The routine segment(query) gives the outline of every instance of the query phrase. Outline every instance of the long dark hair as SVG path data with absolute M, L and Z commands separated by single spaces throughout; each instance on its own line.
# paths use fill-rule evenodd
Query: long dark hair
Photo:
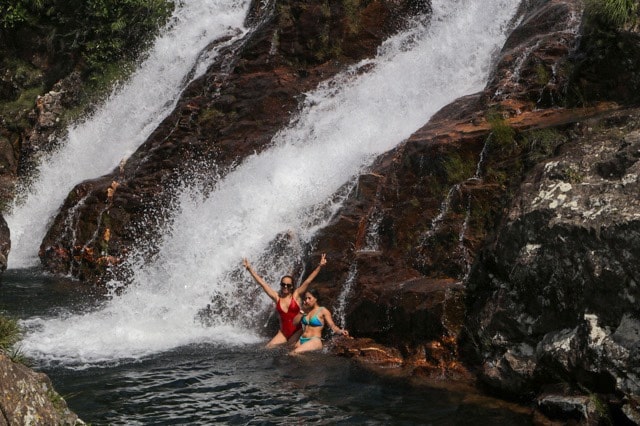
M 310 289 L 309 288 L 306 292 L 311 294 L 317 301 L 317 305 L 320 306 L 320 298 L 318 290 L 314 288 Z

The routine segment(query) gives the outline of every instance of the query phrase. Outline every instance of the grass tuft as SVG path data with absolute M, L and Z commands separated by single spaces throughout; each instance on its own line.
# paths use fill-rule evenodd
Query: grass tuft
M 585 10 L 588 16 L 596 19 L 604 24 L 617 28 L 622 28 L 628 25 L 633 25 L 637 20 L 638 1 L 634 0 L 586 0 L 585 5 Z

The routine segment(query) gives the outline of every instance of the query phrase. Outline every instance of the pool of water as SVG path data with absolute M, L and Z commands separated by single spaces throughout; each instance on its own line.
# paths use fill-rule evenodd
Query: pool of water
M 190 345 L 134 361 L 119 361 L 83 366 L 51 365 L 37 359 L 32 361 L 32 367 L 49 375 L 56 389 L 66 400 L 71 409 L 85 421 L 94 425 L 195 425 L 218 424 L 257 425 L 332 424 L 399 425 L 525 425 L 533 423 L 529 412 L 472 392 L 422 386 L 411 386 L 399 380 L 377 374 L 349 360 L 321 353 L 292 357 L 283 350 L 265 350 L 261 344 L 226 346 L 205 343 Z M 24 319 L 35 317 L 53 317 L 95 308 L 101 299 L 77 282 L 49 277 L 35 270 L 23 271 L 9 271 L 3 276 L 0 288 L 0 313 Z

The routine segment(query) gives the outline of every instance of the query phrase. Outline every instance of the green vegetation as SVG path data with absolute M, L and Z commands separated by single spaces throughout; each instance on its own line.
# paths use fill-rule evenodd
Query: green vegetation
M 66 403 L 63 397 L 60 395 L 54 390 L 50 388 L 50 389 L 47 390 L 46 394 L 53 406 L 55 410 L 56 410 L 60 413 L 64 413 L 64 411 L 66 407 Z
M 475 169 L 475 163 L 468 161 L 464 161 L 458 153 L 453 152 L 446 157 L 443 161 L 443 166 L 446 177 L 446 182 L 449 184 L 459 183 L 473 176 Z
M 491 127 L 491 132 L 489 136 L 489 147 L 493 150 L 508 151 L 514 146 L 516 132 L 502 116 L 499 111 L 492 110 L 487 113 L 487 120 Z
M 541 86 L 542 86 L 546 85 L 549 81 L 550 79 L 550 75 L 546 68 L 544 64 L 540 63 L 539 63 L 535 66 L 536 78 L 536 83 Z
M 595 408 L 595 413 L 597 414 L 597 418 L 598 424 L 607 426 L 615 424 L 614 423 L 611 417 L 611 414 L 607 402 L 598 395 L 593 393 L 589 393 L 589 398 Z
M 0 116 L 4 119 L 3 127 L 9 131 L 7 138 L 19 151 L 21 142 L 33 123 L 29 121 L 28 114 L 34 107 L 37 96 L 51 90 L 55 83 L 77 72 L 73 86 L 78 91 L 74 99 L 69 99 L 57 128 L 62 129 L 70 122 L 75 120 L 106 96 L 115 82 L 124 78 L 135 68 L 135 63 L 158 33 L 161 26 L 167 21 L 174 6 L 173 0 L 9 0 L 0 2 L 0 69 L 6 89 L 0 102 Z
M 347 19 L 347 25 L 350 33 L 355 34 L 359 31 L 361 23 L 360 22 L 359 10 L 360 6 L 360 0 L 344 0 L 343 3 L 344 12 Z
M 0 36 L 6 50 L 5 58 L 17 57 L 24 48 L 46 49 L 48 55 L 55 55 L 49 62 L 57 63 L 57 75 L 51 77 L 56 81 L 74 68 L 82 70 L 84 75 L 90 78 L 101 75 L 103 71 L 135 59 L 145 45 L 153 39 L 162 23 L 166 22 L 173 8 L 173 2 L 165 0 L 15 0 L 0 4 Z M 24 35 L 25 30 L 34 36 L 27 42 L 35 45 L 25 46 Z
M 27 88 L 20 93 L 18 99 L 10 102 L 0 103 L 0 116 L 4 117 L 7 121 L 7 127 L 11 128 L 16 125 L 27 126 L 27 119 L 24 112 L 31 110 L 34 107 L 37 96 L 43 92 L 43 85 L 38 85 L 36 86 Z M 15 117 L 19 117 L 20 122 L 16 123 L 11 120 Z
M 628 25 L 633 25 L 637 20 L 638 3 L 637 0 L 586 0 L 585 5 L 585 10 L 588 17 L 597 21 L 606 26 L 617 28 L 622 28 Z
M 528 166 L 532 166 L 542 160 L 551 156 L 555 151 L 558 146 L 566 142 L 567 140 L 566 136 L 556 130 L 550 129 L 543 129 L 539 130 L 532 130 L 522 134 L 522 145 L 526 152 L 525 156 L 525 160 Z
M 16 343 L 21 339 L 22 331 L 15 319 L 6 317 L 0 314 L 0 351 L 9 357 L 14 362 L 26 363 L 25 359 L 18 348 L 15 347 Z
M 580 183 L 582 182 L 584 178 L 583 174 L 579 172 L 579 171 L 572 167 L 568 167 L 565 171 L 565 179 L 570 183 L 575 184 Z
M 9 318 L 0 315 L 0 350 L 6 352 L 10 350 L 20 339 L 21 335 L 21 331 L 16 320 Z

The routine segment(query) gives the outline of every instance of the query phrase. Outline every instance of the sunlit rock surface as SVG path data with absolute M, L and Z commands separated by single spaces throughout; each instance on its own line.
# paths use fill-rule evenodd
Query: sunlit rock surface
M 624 110 L 589 119 L 574 128 L 576 134 L 573 141 L 562 146 L 558 155 L 537 165 L 523 181 L 492 244 L 483 251 L 481 259 L 469 282 L 470 305 L 467 327 L 481 351 L 482 369 L 481 378 L 490 386 L 504 392 L 533 392 L 558 377 L 573 378 L 591 392 L 620 395 L 639 395 L 638 379 L 640 347 L 640 327 L 638 307 L 640 270 L 637 260 L 640 255 L 640 213 L 638 176 L 640 153 L 638 134 L 640 119 L 638 110 Z
M 21 364 L 14 362 L 0 352 L 0 425 L 34 425 L 54 425 L 65 426 L 84 425 L 85 423 L 69 410 L 65 401 L 54 389 L 49 378 L 45 374 L 35 372 Z
M 637 361 L 640 336 L 637 332 L 640 234 L 638 230 L 638 111 L 610 102 L 595 103 L 586 108 L 570 108 L 569 89 L 578 85 L 587 92 L 598 86 L 601 101 L 623 100 L 614 84 L 605 92 L 605 83 L 589 71 L 600 66 L 581 59 L 579 48 L 581 3 L 555 0 L 533 8 L 507 42 L 493 77 L 483 93 L 463 98 L 444 108 L 400 147 L 381 157 L 369 176 L 363 176 L 357 190 L 334 225 L 324 230 L 319 242 L 336 257 L 357 265 L 359 277 L 347 322 L 382 343 L 401 349 L 403 364 L 427 362 L 432 356 L 415 341 L 415 330 L 438 329 L 442 337 L 423 335 L 423 342 L 444 344 L 447 337 L 456 336 L 447 356 L 462 357 L 467 367 L 478 370 L 482 385 L 504 397 L 526 401 L 540 394 L 539 408 L 551 418 L 597 423 L 603 417 L 626 422 L 638 417 Z M 456 318 L 433 308 L 418 322 L 404 322 L 400 313 L 407 309 L 407 282 L 427 283 L 422 277 L 465 283 L 466 312 Z M 379 249 L 371 254 L 364 251 L 364 231 L 375 220 L 377 224 Z M 415 314 L 430 300 L 424 293 L 409 311 Z M 345 344 L 344 352 L 365 359 L 366 355 Z M 339 243 L 348 234 L 354 247 L 347 249 Z M 550 385 L 564 383 L 558 394 Z

